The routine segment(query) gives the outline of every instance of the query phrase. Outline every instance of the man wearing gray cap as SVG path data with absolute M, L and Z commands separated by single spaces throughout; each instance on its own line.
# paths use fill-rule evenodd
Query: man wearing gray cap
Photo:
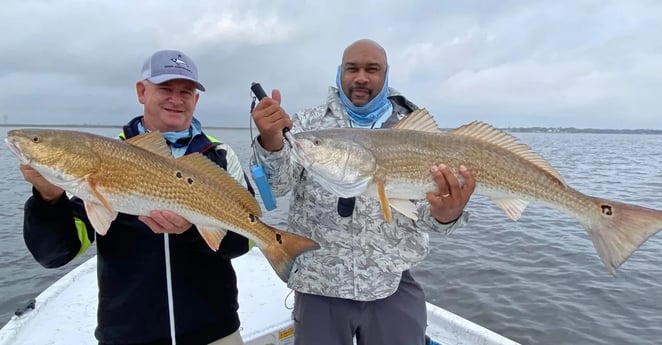
M 210 250 L 192 224 L 172 212 L 155 210 L 147 217 L 119 214 L 106 235 L 96 237 L 81 200 L 75 197 L 69 199 L 62 189 L 49 183 L 28 165 L 20 165 L 24 178 L 33 185 L 33 194 L 25 204 L 24 237 L 28 248 L 39 263 L 48 268 L 63 266 L 84 252 L 96 238 L 99 290 L 98 323 L 95 334 L 100 344 L 129 344 L 158 345 L 175 343 L 230 345 L 243 344 L 239 331 L 236 275 L 230 261 L 249 250 L 248 239 L 233 232 L 227 232 L 217 252 Z M 120 136 L 123 140 L 152 130 L 164 133 L 174 158 L 199 151 L 224 169 L 249 190 L 254 193 L 234 151 L 228 146 L 205 134 L 200 123 L 193 115 L 201 91 L 206 90 L 199 80 L 196 64 L 183 52 L 163 49 L 152 54 L 143 64 L 141 80 L 136 83 L 138 101 L 144 106 L 144 114 L 129 121 Z

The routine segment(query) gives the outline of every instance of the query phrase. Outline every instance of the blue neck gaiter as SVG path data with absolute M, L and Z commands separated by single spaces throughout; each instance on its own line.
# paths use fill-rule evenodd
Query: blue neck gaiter
M 387 67 L 385 80 L 382 88 L 378 95 L 365 105 L 359 106 L 354 105 L 344 92 L 342 88 L 341 82 L 342 66 L 338 66 L 337 72 L 336 83 L 339 93 L 340 99 L 345 107 L 349 116 L 351 121 L 358 126 L 365 127 L 370 127 L 383 115 L 388 112 L 392 112 L 392 105 L 388 98 L 388 67 Z

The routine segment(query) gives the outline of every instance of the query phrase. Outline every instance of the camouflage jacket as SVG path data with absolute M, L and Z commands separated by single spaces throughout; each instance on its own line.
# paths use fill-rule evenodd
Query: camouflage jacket
M 338 197 L 325 190 L 300 166 L 292 161 L 288 143 L 281 151 L 271 152 L 264 150 L 256 139 L 253 143 L 257 152 L 257 160 L 262 164 L 275 195 L 280 196 L 292 191 L 288 221 L 288 230 L 315 240 L 321 245 L 321 249 L 302 254 L 295 262 L 288 284 L 290 288 L 300 292 L 355 300 L 368 301 L 387 297 L 396 291 L 403 272 L 424 259 L 428 252 L 428 232 L 449 232 L 466 221 L 467 213 L 463 214 L 460 220 L 450 225 L 442 225 L 430 216 L 428 203 L 424 200 L 418 203 L 419 220 L 415 222 L 397 212 L 393 212 L 393 221 L 389 224 L 384 221 L 379 201 L 361 196 L 357 197 L 353 214 L 348 217 L 340 217 L 337 211 Z M 349 119 L 339 98 L 336 87 L 330 87 L 327 102 L 317 107 L 306 109 L 293 115 L 293 133 L 324 128 L 350 127 Z M 389 98 L 393 104 L 393 114 L 381 127 L 388 127 L 418 107 L 390 88 Z

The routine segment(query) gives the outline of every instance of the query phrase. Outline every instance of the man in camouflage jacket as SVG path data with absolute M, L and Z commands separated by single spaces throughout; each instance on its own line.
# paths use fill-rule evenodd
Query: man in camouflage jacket
M 299 165 L 292 160 L 289 145 L 284 144 L 282 132 L 283 127 L 291 128 L 292 133 L 327 128 L 349 127 L 388 128 L 418 107 L 388 86 L 388 70 L 385 51 L 375 41 L 359 40 L 346 48 L 338 74 L 337 87 L 330 87 L 326 103 L 294 114 L 291 120 L 280 106 L 280 95 L 276 89 L 272 98 L 264 98 L 252 113 L 260 134 L 254 143 L 258 161 L 262 164 L 275 195 L 280 196 L 292 191 L 287 230 L 316 240 L 322 249 L 302 254 L 295 262 L 288 284 L 295 292 L 295 344 L 351 345 L 354 335 L 359 344 L 424 344 L 426 323 L 425 297 L 422 289 L 409 272 L 410 268 L 425 258 L 428 253 L 428 232 L 449 232 L 466 221 L 468 215 L 462 211 L 476 185 L 470 172 L 462 171 L 465 182 L 462 186 L 449 169 L 443 165 L 431 168 L 432 176 L 439 186 L 439 191 L 417 204 L 419 220 L 414 221 L 395 211 L 391 223 L 385 222 L 378 200 L 359 196 L 355 200 L 341 199 L 324 189 Z

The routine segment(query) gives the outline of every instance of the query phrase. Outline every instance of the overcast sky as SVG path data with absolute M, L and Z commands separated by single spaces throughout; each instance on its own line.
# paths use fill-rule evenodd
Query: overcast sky
M 259 80 L 266 89 L 280 88 L 284 106 L 290 113 L 324 102 L 328 86 L 333 85 L 343 49 L 356 39 L 371 38 L 382 44 L 389 55 L 390 85 L 433 113 L 442 127 L 454 127 L 473 120 L 483 120 L 498 127 L 541 126 L 662 129 L 662 1 L 510 1 L 506 0 L 462 1 L 364 1 L 216 0 L 194 1 L 69 1 L 1 0 L 0 21 L 0 118 L 1 122 L 47 123 L 122 124 L 142 111 L 134 92 L 144 59 L 157 49 L 181 49 L 197 62 L 201 80 L 208 90 L 201 95 L 196 114 L 206 125 L 244 127 L 249 124 L 250 82 Z

